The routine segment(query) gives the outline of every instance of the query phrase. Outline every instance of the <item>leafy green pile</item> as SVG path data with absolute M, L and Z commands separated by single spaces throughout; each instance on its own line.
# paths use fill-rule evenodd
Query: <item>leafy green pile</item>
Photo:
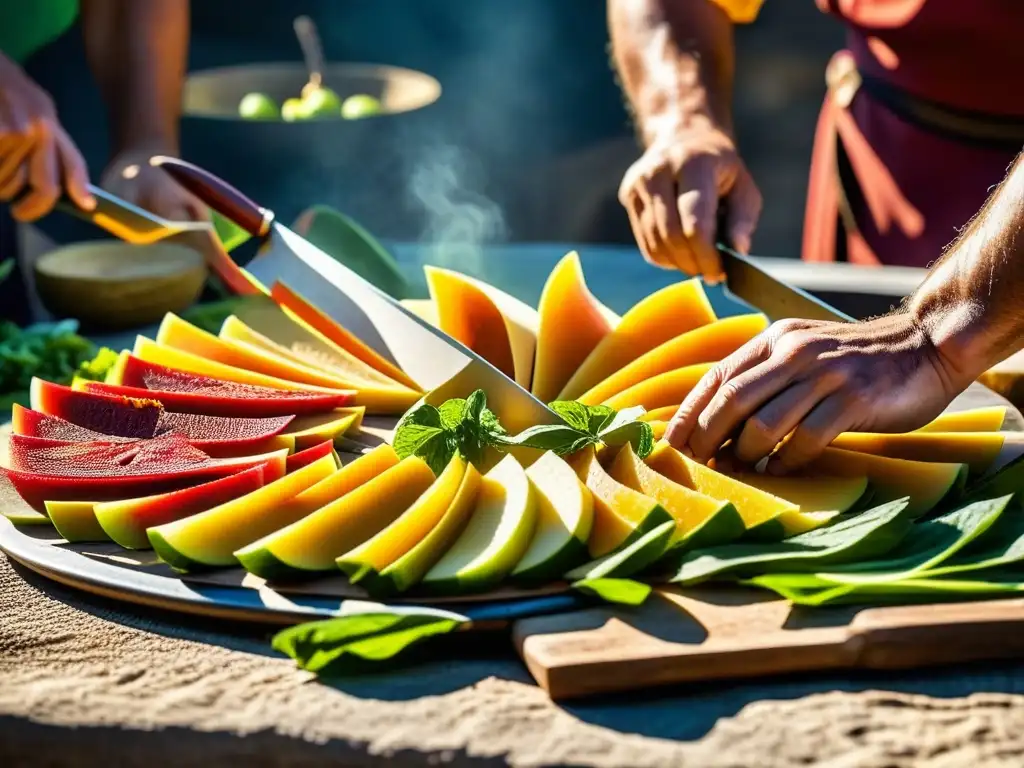
M 651 425 L 638 419 L 646 412 L 641 406 L 618 411 L 606 406 L 589 406 L 573 401 L 555 401 L 548 405 L 559 418 L 561 423 L 535 426 L 513 436 L 508 434 L 494 413 L 487 408 L 486 393 L 477 389 L 466 399 L 450 399 L 438 407 L 425 403 L 418 404 L 406 414 L 396 427 L 393 446 L 400 457 L 419 456 L 439 475 L 457 452 L 471 462 L 479 464 L 488 446 L 502 451 L 512 447 L 528 447 L 564 455 L 574 453 L 590 445 L 622 445 L 631 442 L 634 450 L 642 459 L 651 453 L 654 443 Z
M 61 383 L 69 383 L 82 366 L 88 367 L 96 354 L 96 346 L 87 339 L 77 334 L 78 324 L 73 319 L 54 323 L 42 323 L 23 328 L 10 321 L 0 321 L 0 409 L 9 410 L 15 403 L 27 406 L 29 399 L 29 387 L 32 377 L 38 377 Z

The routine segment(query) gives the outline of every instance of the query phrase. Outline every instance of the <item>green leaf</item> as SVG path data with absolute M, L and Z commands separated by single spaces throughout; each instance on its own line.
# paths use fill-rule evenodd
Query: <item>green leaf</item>
M 568 426 L 585 433 L 590 433 L 590 415 L 588 407 L 576 401 L 554 401 L 549 404 L 549 408 L 557 414 Z
M 593 441 L 592 437 L 578 430 L 566 425 L 539 425 L 527 429 L 515 436 L 504 436 L 497 441 L 500 445 L 528 447 L 546 451 L 550 450 L 560 455 L 568 454 L 572 446 L 582 439 Z
M 102 347 L 93 358 L 80 364 L 75 373 L 76 377 L 92 381 L 103 381 L 110 370 L 117 363 L 119 356 L 117 352 L 107 347 Z
M 646 409 L 641 406 L 634 406 L 616 412 L 613 417 L 604 424 L 597 434 L 603 438 L 603 436 L 629 424 L 636 422 L 646 413 Z
M 358 671 L 360 667 L 373 667 L 393 658 L 412 645 L 432 636 L 449 633 L 469 623 L 467 618 L 449 612 L 405 613 L 368 612 L 302 624 L 277 632 L 272 642 L 274 648 L 294 659 L 300 668 L 313 672 L 330 672 L 341 668 L 347 671 Z
M 601 441 L 609 445 L 622 445 L 627 442 L 631 443 L 634 451 L 640 459 L 644 459 L 654 450 L 654 436 L 653 429 L 648 422 L 634 421 L 603 432 L 600 437 Z
M 0 282 L 3 282 L 13 271 L 16 265 L 15 256 L 13 256 L 0 263 Z
M 615 409 L 604 405 L 598 405 L 596 406 L 586 406 L 588 413 L 588 426 L 587 431 L 591 434 L 596 435 L 613 419 L 616 414 Z
M 466 401 L 463 421 L 476 425 L 480 424 L 482 414 L 486 406 L 487 401 L 485 392 L 479 389 L 472 392 Z
M 903 498 L 882 505 L 855 516 L 838 520 L 826 526 L 774 543 L 738 543 L 694 550 L 686 554 L 671 581 L 684 584 L 692 584 L 732 574 L 752 575 L 783 571 L 819 571 L 822 566 L 864 560 L 885 555 L 894 549 L 914 526 L 907 512 L 909 499 Z
M 396 427 L 396 432 L 408 424 L 435 427 L 441 429 L 443 426 L 439 410 L 432 405 L 425 403 L 421 403 L 415 406 L 402 417 Z
M 641 572 L 657 561 L 665 552 L 677 525 L 675 520 L 670 520 L 655 527 L 626 546 L 609 554 L 578 567 L 566 574 L 565 578 L 571 582 L 586 581 L 608 578 L 625 578 Z
M 572 584 L 573 588 L 586 594 L 593 596 L 610 603 L 632 606 L 638 606 L 643 604 L 653 589 L 650 585 L 628 579 L 618 578 L 597 578 L 578 581 Z
M 427 426 L 416 424 L 406 424 L 394 435 L 393 446 L 396 453 L 401 459 L 420 454 L 428 443 L 439 438 L 444 439 L 444 430 L 437 427 Z
M 507 435 L 507 432 L 500 422 L 497 416 L 489 409 L 485 408 L 482 412 L 480 418 L 480 425 L 488 437 L 495 437 Z
M 453 430 L 462 424 L 465 415 L 467 400 L 460 398 L 455 398 L 447 401 L 438 408 L 441 428 L 448 430 Z

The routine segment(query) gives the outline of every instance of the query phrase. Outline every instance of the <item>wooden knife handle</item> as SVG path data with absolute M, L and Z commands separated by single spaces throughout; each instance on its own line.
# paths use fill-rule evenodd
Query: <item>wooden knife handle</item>
M 150 159 L 150 164 L 164 170 L 180 184 L 204 203 L 233 222 L 254 237 L 263 237 L 268 234 L 274 219 L 274 212 L 260 206 L 234 187 L 211 173 L 191 163 L 177 158 L 165 156 L 155 156 Z

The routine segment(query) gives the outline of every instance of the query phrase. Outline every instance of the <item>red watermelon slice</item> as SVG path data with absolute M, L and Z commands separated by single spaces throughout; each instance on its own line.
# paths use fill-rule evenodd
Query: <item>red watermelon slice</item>
M 337 394 L 302 390 L 284 390 L 226 381 L 172 369 L 143 361 L 133 356 L 128 356 L 123 369 L 123 384 L 115 385 L 96 382 L 85 382 L 80 385 L 82 390 L 89 392 L 160 401 L 168 411 L 236 417 L 264 417 L 325 412 L 349 404 L 356 393 L 346 392 Z M 37 406 L 33 400 L 35 410 L 44 410 Z
M 334 444 L 332 440 L 327 440 L 291 455 L 286 459 L 286 472 L 290 473 L 302 468 L 324 457 L 334 453 Z
M 42 438 L 11 435 L 7 469 L 0 470 L 22 497 L 37 510 L 44 510 L 44 501 L 77 500 L 103 501 L 136 497 L 174 490 L 234 474 L 249 468 L 269 463 L 275 466 L 272 471 L 283 474 L 287 455 L 286 449 L 256 456 L 228 459 L 215 459 L 191 445 L 184 436 L 174 433 L 148 440 L 121 442 L 100 441 L 87 443 L 70 443 Z

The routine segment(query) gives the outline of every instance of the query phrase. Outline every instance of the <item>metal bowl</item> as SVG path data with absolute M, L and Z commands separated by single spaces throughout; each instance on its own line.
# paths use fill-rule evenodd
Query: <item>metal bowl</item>
M 342 98 L 362 92 L 380 100 L 383 112 L 375 116 L 356 120 L 325 118 L 295 122 L 241 119 L 237 105 L 247 93 L 262 92 L 279 102 L 299 95 L 309 76 L 300 63 L 270 63 L 198 71 L 188 76 L 183 95 L 182 156 L 227 180 L 285 220 L 291 220 L 311 204 L 324 204 L 347 213 L 380 236 L 419 235 L 418 227 L 408 223 L 408 212 L 402 208 L 408 182 L 408 165 L 437 133 L 430 114 L 442 91 L 439 81 L 424 73 L 392 66 L 365 64 L 331 64 L 325 69 L 322 82 Z

